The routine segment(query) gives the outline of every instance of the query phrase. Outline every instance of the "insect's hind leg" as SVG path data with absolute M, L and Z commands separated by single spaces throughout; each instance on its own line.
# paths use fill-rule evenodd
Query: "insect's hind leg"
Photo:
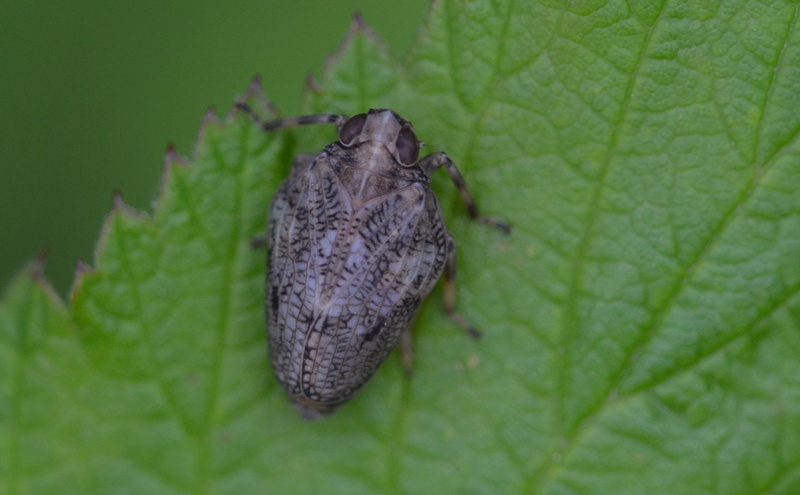
M 235 106 L 244 112 L 265 131 L 274 131 L 282 129 L 304 125 L 309 125 L 333 123 L 339 129 L 348 120 L 347 116 L 338 114 L 320 114 L 292 117 L 282 118 L 268 121 L 264 121 L 246 104 L 242 102 L 237 102 Z
M 504 221 L 491 217 L 484 216 L 479 213 L 478 208 L 464 179 L 457 167 L 450 157 L 444 152 L 437 152 L 429 155 L 422 159 L 419 164 L 428 175 L 434 170 L 443 166 L 457 189 L 462 200 L 466 206 L 469 216 L 474 219 L 485 223 L 506 233 L 511 232 L 511 226 Z
M 456 257 L 455 244 L 451 235 L 447 233 L 448 252 L 446 257 L 443 277 L 444 279 L 444 310 L 448 317 L 461 327 L 467 334 L 476 339 L 482 338 L 482 332 L 476 328 L 456 310 L 456 287 L 455 283 L 456 277 Z

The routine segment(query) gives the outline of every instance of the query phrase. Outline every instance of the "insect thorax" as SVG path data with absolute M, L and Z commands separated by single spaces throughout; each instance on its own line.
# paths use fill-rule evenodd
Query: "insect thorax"
M 418 166 L 404 167 L 398 164 L 390 154 L 378 143 L 367 142 L 351 148 L 344 148 L 338 143 L 333 143 L 327 146 L 316 160 L 327 160 L 356 208 L 374 198 L 397 191 L 409 186 L 411 182 L 420 182 L 427 185 L 429 178 Z

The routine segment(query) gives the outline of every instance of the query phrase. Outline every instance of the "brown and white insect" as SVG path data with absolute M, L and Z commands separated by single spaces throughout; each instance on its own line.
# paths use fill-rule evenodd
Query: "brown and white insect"
M 340 137 L 316 155 L 300 155 L 272 200 L 268 218 L 268 266 L 266 304 L 269 354 L 275 374 L 303 417 L 309 419 L 328 414 L 353 397 L 370 378 L 408 328 L 420 304 L 444 272 L 445 278 L 445 312 L 472 336 L 480 335 L 455 309 L 455 250 L 453 238 L 444 225 L 438 200 L 429 185 L 431 172 L 443 166 L 456 186 L 471 216 L 508 233 L 511 227 L 500 221 L 480 215 L 462 176 L 446 153 L 437 152 L 418 160 L 420 146 L 411 124 L 390 109 L 373 109 L 349 118 L 343 115 L 323 114 L 260 122 L 245 104 L 238 104 L 267 131 L 308 124 L 333 123 Z

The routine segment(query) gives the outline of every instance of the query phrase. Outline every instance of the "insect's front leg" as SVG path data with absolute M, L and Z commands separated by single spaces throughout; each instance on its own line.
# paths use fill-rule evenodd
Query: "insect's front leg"
M 320 114 L 292 117 L 282 118 L 268 121 L 264 121 L 246 104 L 242 102 L 237 102 L 235 106 L 249 115 L 251 119 L 259 125 L 266 132 L 304 125 L 326 124 L 331 123 L 335 124 L 338 131 L 348 119 L 348 116 L 337 114 Z
M 449 156 L 444 152 L 436 152 L 427 156 L 420 161 L 419 165 L 428 175 L 437 168 L 443 166 L 457 189 L 462 200 L 465 204 L 469 216 L 474 219 L 492 226 L 506 233 L 511 232 L 511 226 L 503 221 L 492 217 L 488 217 L 480 214 L 477 206 L 459 170 Z

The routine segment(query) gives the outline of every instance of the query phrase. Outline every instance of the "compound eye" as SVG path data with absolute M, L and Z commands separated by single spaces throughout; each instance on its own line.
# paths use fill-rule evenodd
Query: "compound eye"
M 339 132 L 339 140 L 342 145 L 346 147 L 352 146 L 360 135 L 367 119 L 367 114 L 362 113 L 352 117 L 344 124 Z
M 396 143 L 397 156 L 401 163 L 405 165 L 412 165 L 416 163 L 418 158 L 420 147 L 416 136 L 411 127 L 404 127 L 399 134 Z

